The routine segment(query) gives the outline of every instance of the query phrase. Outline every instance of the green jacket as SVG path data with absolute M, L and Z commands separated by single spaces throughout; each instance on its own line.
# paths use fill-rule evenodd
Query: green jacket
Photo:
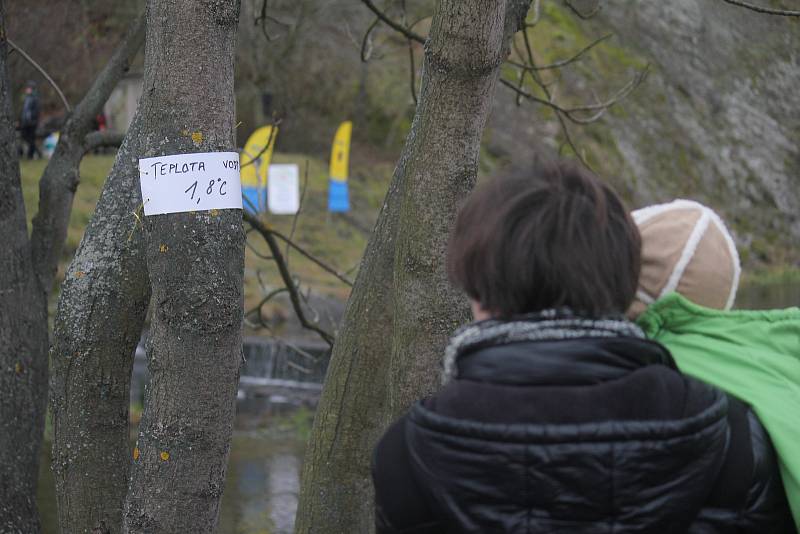
M 779 458 L 782 479 L 796 525 L 800 526 L 800 308 L 763 311 L 738 310 L 724 311 L 702 307 L 693 303 L 676 293 L 670 293 L 651 305 L 637 321 L 648 337 L 665 345 L 671 352 L 679 368 L 687 374 L 718 387 L 750 404 L 769 434 Z

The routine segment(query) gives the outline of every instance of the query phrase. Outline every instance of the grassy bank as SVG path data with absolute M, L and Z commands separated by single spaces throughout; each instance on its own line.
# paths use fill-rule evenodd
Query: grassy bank
M 742 284 L 749 286 L 782 285 L 796 285 L 800 284 L 800 267 L 793 266 L 777 265 L 779 266 L 766 267 L 749 272 L 745 271 L 742 276 Z
M 297 217 L 282 215 L 263 214 L 264 221 L 283 233 L 293 236 L 293 240 L 304 249 L 339 271 L 353 278 L 385 193 L 392 170 L 392 162 L 354 160 L 350 182 L 352 212 L 345 214 L 328 214 L 327 209 L 328 170 L 326 161 L 301 154 L 278 154 L 273 157 L 274 163 L 296 163 L 300 166 L 301 184 L 306 184 L 301 210 Z M 66 245 L 61 257 L 57 282 L 59 283 L 68 264 L 77 249 L 86 227 L 93 213 L 103 185 L 114 160 L 112 155 L 89 155 L 81 163 L 81 183 L 76 193 L 69 225 Z M 245 303 L 248 309 L 260 301 L 265 292 L 283 285 L 273 261 L 258 256 L 269 256 L 266 245 L 257 233 L 248 235 L 248 246 L 246 256 Z M 288 250 L 291 271 L 306 291 L 343 300 L 350 294 L 347 286 L 295 251 Z M 21 163 L 23 192 L 29 224 L 38 209 L 38 181 L 47 163 L 43 160 L 25 161 Z M 284 303 L 271 304 L 268 311 L 273 314 L 287 314 Z

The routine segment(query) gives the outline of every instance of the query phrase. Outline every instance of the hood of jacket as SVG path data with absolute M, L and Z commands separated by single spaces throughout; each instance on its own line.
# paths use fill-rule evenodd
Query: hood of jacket
M 414 474 L 460 532 L 685 532 L 712 490 L 728 448 L 727 397 L 717 390 L 683 376 L 675 370 L 670 354 L 659 344 L 632 336 L 567 339 L 541 339 L 481 346 L 458 354 L 456 377 L 435 398 L 416 404 L 409 413 L 405 433 Z

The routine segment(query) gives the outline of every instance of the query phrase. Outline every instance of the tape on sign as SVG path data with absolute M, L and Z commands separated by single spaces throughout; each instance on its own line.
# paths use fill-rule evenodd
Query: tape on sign
M 173 155 L 139 159 L 139 166 L 141 190 L 145 215 L 150 215 L 218 209 L 242 209 L 242 199 L 240 177 L 239 154 L 235 152 L 211 152 Z

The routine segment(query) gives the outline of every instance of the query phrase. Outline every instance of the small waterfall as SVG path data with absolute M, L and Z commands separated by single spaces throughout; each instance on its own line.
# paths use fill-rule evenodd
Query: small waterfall
M 327 345 L 300 344 L 279 340 L 249 337 L 244 340 L 243 351 L 245 362 L 242 369 L 241 377 L 250 377 L 295 382 L 318 384 L 323 383 L 328 362 L 328 349 Z
M 306 342 L 296 342 L 251 336 L 244 339 L 242 348 L 243 360 L 240 377 L 240 386 L 237 398 L 251 409 L 256 408 L 247 400 L 267 398 L 272 405 L 286 405 L 315 404 L 322 387 L 330 356 L 329 347 L 325 344 Z M 136 349 L 131 387 L 131 402 L 140 405 L 144 404 L 144 391 L 149 378 L 147 366 L 145 333 Z

